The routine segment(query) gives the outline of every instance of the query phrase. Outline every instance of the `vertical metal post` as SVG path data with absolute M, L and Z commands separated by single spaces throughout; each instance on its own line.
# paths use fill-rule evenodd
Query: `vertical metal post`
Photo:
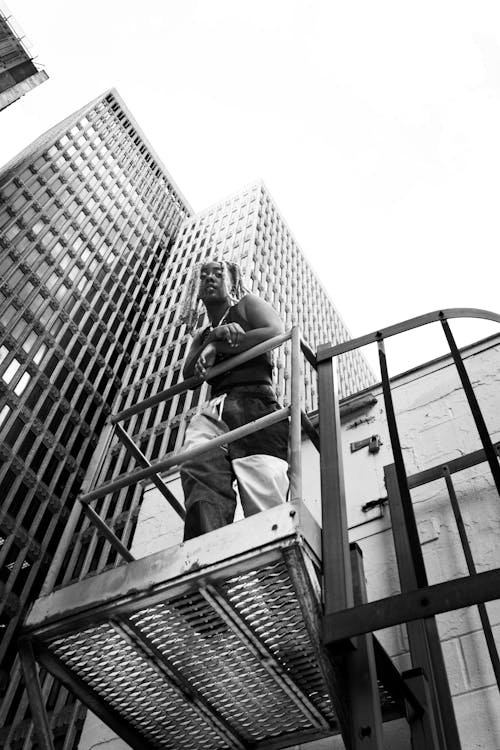
M 379 339 L 378 343 L 379 357 L 382 379 L 383 394 L 387 420 L 399 491 L 409 544 L 409 550 L 415 574 L 417 587 L 423 587 L 427 585 L 427 579 L 415 517 L 413 511 L 411 498 L 398 431 L 389 378 L 385 348 L 383 340 Z
M 437 625 L 434 617 L 406 623 L 413 667 L 422 667 L 428 677 L 432 704 L 439 740 L 439 747 L 443 750 L 460 750 L 461 746 L 455 716 Z M 384 467 L 385 481 L 389 502 L 395 549 L 402 592 L 414 590 L 419 586 L 414 565 L 414 555 L 411 554 L 409 537 L 395 465 Z M 424 560 L 419 546 L 419 556 Z M 413 507 L 409 508 L 413 516 Z
M 403 673 L 403 678 L 412 692 L 417 698 L 424 709 L 425 710 L 417 715 L 411 705 L 407 703 L 407 712 L 411 733 L 412 750 L 439 750 L 439 743 L 437 731 L 432 708 L 432 701 L 428 683 L 424 671 L 420 668 L 416 668 Z
M 442 470 L 446 482 L 451 504 L 465 557 L 469 574 L 473 575 L 477 573 L 466 531 L 452 479 L 449 470 L 447 466 L 443 466 Z M 477 603 L 477 605 L 493 670 L 496 678 L 497 685 L 500 691 L 500 660 L 486 606 L 484 602 Z
M 352 746 L 354 750 L 383 750 L 384 746 L 382 718 L 372 634 L 356 637 L 355 650 L 346 653 L 345 660 L 349 698 Z M 351 555 L 353 582 L 354 604 L 359 605 L 366 602 L 366 590 L 362 554 L 361 549 L 355 544 L 351 544 Z
M 54 746 L 50 727 L 41 690 L 38 671 L 31 642 L 25 640 L 19 642 L 19 653 L 26 687 L 36 734 L 40 750 L 54 750 Z
M 318 364 L 319 421 L 323 543 L 324 609 L 326 615 L 353 606 L 353 591 L 346 508 L 340 428 L 340 411 L 339 407 L 336 368 L 330 358 Z M 322 345 L 318 351 L 330 349 L 329 345 Z
M 53 590 L 58 574 L 78 521 L 82 513 L 82 509 L 79 502 L 75 502 L 72 508 L 67 522 L 53 557 L 51 564 L 39 596 L 46 596 Z M 103 429 L 99 438 L 98 444 L 92 456 L 86 475 L 82 484 L 81 491 L 84 494 L 90 490 L 96 483 L 105 458 L 107 454 L 114 432 L 114 425 L 107 423 Z
M 290 500 L 302 500 L 301 441 L 301 415 L 302 411 L 301 404 L 301 397 L 302 393 L 300 360 L 301 356 L 300 339 L 300 332 L 298 326 L 293 326 L 291 334 L 291 382 L 290 435 Z
M 453 336 L 447 320 L 442 316 L 441 323 L 465 393 L 485 452 L 486 458 L 490 466 L 497 489 L 500 495 L 500 466 L 495 448 L 490 437 L 489 433 L 473 388 L 462 358 Z

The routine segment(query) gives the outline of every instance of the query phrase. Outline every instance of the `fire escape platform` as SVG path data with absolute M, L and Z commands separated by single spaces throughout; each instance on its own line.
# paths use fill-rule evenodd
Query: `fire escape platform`
M 60 589 L 34 602 L 22 634 L 31 640 L 36 660 L 55 676 L 132 747 L 141 749 L 212 750 L 231 748 L 281 748 L 338 733 L 345 714 L 342 659 L 333 660 L 321 644 L 321 597 L 320 590 L 321 530 L 302 503 L 288 503 L 213 532 Z M 403 714 L 401 695 L 393 695 L 378 674 L 383 716 L 388 720 Z

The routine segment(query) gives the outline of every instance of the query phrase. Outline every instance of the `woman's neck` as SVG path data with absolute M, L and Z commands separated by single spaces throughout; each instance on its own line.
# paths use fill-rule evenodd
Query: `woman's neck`
M 230 300 L 225 300 L 217 304 L 213 304 L 207 307 L 207 311 L 212 327 L 214 328 L 222 324 L 223 320 L 227 314 L 231 306 Z

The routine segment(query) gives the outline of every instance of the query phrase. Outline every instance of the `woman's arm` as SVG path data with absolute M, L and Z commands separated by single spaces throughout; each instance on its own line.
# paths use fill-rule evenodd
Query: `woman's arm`
M 241 312 L 251 328 L 245 332 L 239 325 L 234 323 L 220 326 L 212 330 L 205 343 L 213 342 L 218 353 L 235 354 L 246 351 L 251 348 L 284 332 L 284 325 L 278 314 L 271 305 L 261 298 L 248 293 L 239 303 Z
M 238 323 L 231 323 L 216 327 L 204 338 L 202 332 L 195 335 L 191 344 L 183 370 L 184 379 L 197 375 L 204 377 L 208 368 L 214 364 L 216 353 L 235 354 L 246 351 L 251 348 L 284 332 L 284 325 L 278 314 L 271 305 L 261 298 L 248 293 L 239 303 L 241 313 L 251 328 L 246 333 Z
M 189 349 L 183 369 L 183 378 L 187 379 L 197 374 L 195 371 L 195 365 L 201 353 L 206 345 L 206 341 L 203 336 L 203 330 L 194 335 Z

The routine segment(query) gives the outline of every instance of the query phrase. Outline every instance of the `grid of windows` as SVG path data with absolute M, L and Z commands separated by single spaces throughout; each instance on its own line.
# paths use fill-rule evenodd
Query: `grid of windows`
M 120 388 L 135 347 L 148 323 L 148 316 L 179 225 L 191 211 L 163 167 L 159 164 L 116 95 L 111 92 L 87 106 L 36 141 L 0 172 L 0 484 L 2 488 L 0 531 L 0 695 L 0 744 L 7 743 L 26 718 L 27 702 L 19 699 L 22 683 L 15 655 L 15 639 L 28 605 L 39 593 L 103 427 Z M 104 544 L 82 518 L 71 546 L 77 556 L 74 575 L 78 575 L 84 546 L 89 554 L 86 572 L 117 562 L 107 549 L 105 562 L 101 561 Z M 112 517 L 116 532 L 129 544 L 133 531 L 139 497 L 126 492 L 110 501 L 106 516 Z M 54 712 L 65 712 L 69 698 L 65 691 L 54 692 Z

